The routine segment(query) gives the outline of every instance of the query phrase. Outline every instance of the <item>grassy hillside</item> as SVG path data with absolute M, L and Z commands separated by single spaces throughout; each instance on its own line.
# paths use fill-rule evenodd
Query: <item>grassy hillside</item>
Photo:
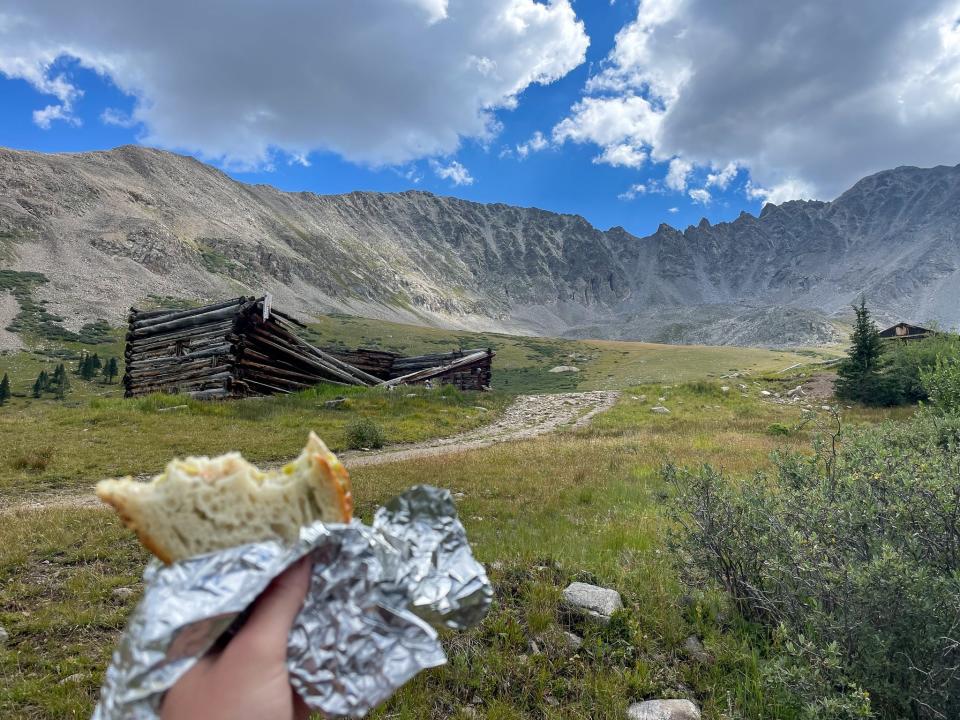
M 750 373 L 782 369 L 807 357 L 793 353 L 741 348 L 713 348 L 618 342 L 591 342 L 447 331 L 341 316 L 319 318 L 307 335 L 317 345 L 349 347 L 374 346 L 412 355 L 456 347 L 493 347 L 498 354 L 494 362 L 493 393 L 443 393 L 415 390 L 388 392 L 325 385 L 296 395 L 222 403 L 202 403 L 178 396 L 160 396 L 124 401 L 120 382 L 84 381 L 70 371 L 71 390 L 63 401 L 48 393 L 36 400 L 29 391 L 41 369 L 51 374 L 60 361 L 72 372 L 82 352 L 97 353 L 101 358 L 123 356 L 119 330 L 107 342 L 96 345 L 46 341 L 28 352 L 0 356 L 0 373 L 9 372 L 14 398 L 0 409 L 0 436 L 6 439 L 0 452 L 0 498 L 90 484 L 103 476 L 158 472 L 173 455 L 222 453 L 240 447 L 252 461 L 278 461 L 297 453 L 309 429 L 315 430 L 337 451 L 345 448 L 344 427 L 358 417 L 373 417 L 382 425 L 389 443 L 402 443 L 455 434 L 490 421 L 509 401 L 510 396 L 520 393 L 622 388 L 639 383 L 710 378 L 733 372 Z M 549 373 L 557 365 L 577 366 L 579 373 Z M 333 409 L 324 402 L 342 395 L 350 401 Z

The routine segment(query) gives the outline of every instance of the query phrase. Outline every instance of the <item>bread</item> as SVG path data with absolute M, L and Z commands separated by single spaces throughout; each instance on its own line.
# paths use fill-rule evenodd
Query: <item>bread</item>
M 353 502 L 348 473 L 338 459 L 312 431 L 306 446 L 298 458 L 277 471 L 262 472 L 237 453 L 229 453 L 216 458 L 192 457 L 170 462 L 165 471 L 146 483 L 127 478 L 101 481 L 96 487 L 97 496 L 115 508 L 124 523 L 136 532 L 144 546 L 165 563 L 242 544 L 269 539 L 296 541 L 300 527 L 318 520 L 330 523 L 348 522 L 352 518 Z

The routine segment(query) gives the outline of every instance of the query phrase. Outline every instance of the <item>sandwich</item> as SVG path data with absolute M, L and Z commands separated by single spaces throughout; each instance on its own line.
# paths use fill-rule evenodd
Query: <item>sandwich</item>
M 261 471 L 236 452 L 213 458 L 191 457 L 170 462 L 165 471 L 146 483 L 127 478 L 104 480 L 96 485 L 96 495 L 115 509 L 124 523 L 137 534 L 143 545 L 166 565 L 190 557 L 248 543 L 274 539 L 285 542 L 296 542 L 301 527 L 319 520 L 325 523 L 346 523 L 352 519 L 353 501 L 349 476 L 344 466 L 312 431 L 305 447 L 298 457 L 278 470 Z

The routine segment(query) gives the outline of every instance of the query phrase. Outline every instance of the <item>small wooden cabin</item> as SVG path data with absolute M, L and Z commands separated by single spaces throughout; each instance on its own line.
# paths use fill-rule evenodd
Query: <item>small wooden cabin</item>
M 931 336 L 935 332 L 929 329 L 903 322 L 902 322 L 880 332 L 879 336 L 883 339 L 910 340 L 919 340 Z
M 320 350 L 300 337 L 297 330 L 306 328 L 299 321 L 271 307 L 271 297 L 244 297 L 192 309 L 130 310 L 126 340 L 124 385 L 127 398 L 157 392 L 184 393 L 201 400 L 295 392 L 323 382 L 345 385 L 453 384 L 465 390 L 484 390 L 490 387 L 493 352 L 489 349 L 459 350 L 444 354 L 410 357 L 366 348 L 348 352 Z

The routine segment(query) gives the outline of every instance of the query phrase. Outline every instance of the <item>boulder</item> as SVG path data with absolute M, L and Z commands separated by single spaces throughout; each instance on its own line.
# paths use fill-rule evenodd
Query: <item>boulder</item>
M 651 408 L 651 412 L 658 414 L 669 414 L 670 410 L 662 405 L 658 405 Z
M 324 402 L 324 407 L 329 408 L 335 408 L 342 405 L 346 403 L 346 397 L 338 397 Z
M 564 365 L 552 367 L 548 372 L 551 373 L 576 373 L 580 372 L 579 368 L 574 366 Z
M 570 609 L 605 623 L 609 621 L 611 615 L 616 611 L 623 608 L 621 596 L 616 590 L 580 582 L 574 582 L 562 591 L 562 597 L 565 605 Z
M 767 390 L 761 390 L 759 394 L 763 397 L 770 397 L 774 394 L 773 393 Z
M 9 640 L 9 634 L 4 627 L 0 626 L 0 647 L 6 645 Z
M 627 710 L 627 720 L 701 720 L 701 714 L 699 708 L 689 700 L 673 699 L 665 699 L 661 700 L 651 700 L 632 704 Z
M 137 591 L 133 588 L 127 587 L 119 587 L 114 589 L 110 594 L 115 598 L 123 600 L 127 600 L 135 595 Z

